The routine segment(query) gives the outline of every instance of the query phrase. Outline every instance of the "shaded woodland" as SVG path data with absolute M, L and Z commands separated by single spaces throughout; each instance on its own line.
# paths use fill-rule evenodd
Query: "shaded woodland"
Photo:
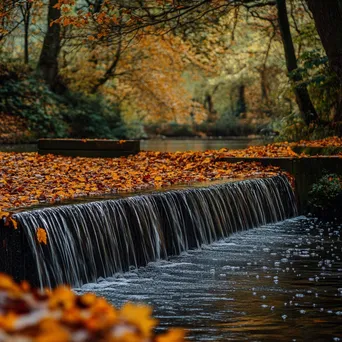
M 126 1 L 122 0 L 3 0 L 0 5 L 0 118 L 1 122 L 0 137 L 3 142 L 29 141 L 40 137 L 137 138 L 162 135 L 171 136 L 220 136 L 280 133 L 280 139 L 295 140 L 303 138 L 316 138 L 341 133 L 342 109 L 342 35 L 342 0 L 336 0 L 279 0 L 177 0 Z

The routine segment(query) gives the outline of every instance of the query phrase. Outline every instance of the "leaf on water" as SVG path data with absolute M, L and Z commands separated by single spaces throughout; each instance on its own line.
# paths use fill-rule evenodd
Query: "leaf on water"
M 9 219 L 11 226 L 15 229 L 19 228 L 18 227 L 18 224 L 16 220 L 11 217 L 9 217 Z
M 39 227 L 36 232 L 37 239 L 39 243 L 45 243 L 43 244 L 47 245 L 47 234 L 45 229 Z
M 185 331 L 181 329 L 174 328 L 172 329 L 171 329 L 166 333 L 157 337 L 156 341 L 159 342 L 180 342 L 184 341 L 185 337 Z

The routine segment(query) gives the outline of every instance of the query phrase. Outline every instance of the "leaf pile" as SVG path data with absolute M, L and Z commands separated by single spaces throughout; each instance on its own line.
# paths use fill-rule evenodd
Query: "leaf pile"
M 252 146 L 242 150 L 228 150 L 197 152 L 141 152 L 134 156 L 109 159 L 103 158 L 75 158 L 51 155 L 40 156 L 36 153 L 0 153 L 0 218 L 9 214 L 4 212 L 15 208 L 34 205 L 41 203 L 52 203 L 82 197 L 110 194 L 118 192 L 129 192 L 175 185 L 216 180 L 227 178 L 266 177 L 279 170 L 271 166 L 266 168 L 254 163 L 242 163 L 230 164 L 219 160 L 226 157 L 250 157 L 254 158 L 267 157 L 286 157 L 299 158 L 306 155 L 295 153 L 291 148 L 298 145 L 313 146 L 342 146 L 342 139 L 338 137 L 332 137 L 314 141 L 302 141 L 298 143 L 279 143 L 262 146 Z
M 279 171 L 275 167 L 262 167 L 255 163 L 245 163 L 229 164 L 217 160 L 223 155 L 225 150 L 220 151 L 164 153 L 160 152 L 141 152 L 134 156 L 109 159 L 103 158 L 77 158 L 49 155 L 40 156 L 36 153 L 0 153 L 0 212 L 7 211 L 11 208 L 34 205 L 41 203 L 52 203 L 75 198 L 121 192 L 129 192 L 146 189 L 165 187 L 177 184 L 185 184 L 215 180 L 226 178 L 265 177 Z
M 246 149 L 238 150 L 228 150 L 224 153 L 224 157 L 254 158 L 271 157 L 279 157 L 277 158 L 286 157 L 296 158 L 305 157 L 309 157 L 311 156 L 304 153 L 299 154 L 292 150 L 295 147 L 342 147 L 342 138 L 335 136 L 323 139 L 310 141 L 304 140 L 297 142 L 288 143 L 290 142 L 285 142 L 270 144 L 263 146 L 251 146 Z
M 238 150 L 228 150 L 222 155 L 225 157 L 253 158 L 268 157 L 300 157 L 297 153 L 292 150 L 290 144 L 286 143 L 280 143 L 276 144 L 271 144 L 264 146 L 251 146 L 246 149 Z
M 298 146 L 313 147 L 342 147 L 342 138 L 340 137 L 334 136 L 332 137 L 328 137 L 323 139 L 310 141 L 302 140 L 298 143 L 294 144 Z
M 70 289 L 66 287 L 59 287 L 51 291 L 39 291 L 31 288 L 27 282 L 16 284 L 8 275 L 0 274 L 0 341 L 7 342 L 13 341 L 30 342 L 94 342 L 98 341 L 105 342 L 184 342 L 184 331 L 177 329 L 172 329 L 163 335 L 155 336 L 153 330 L 158 322 L 151 317 L 152 308 L 146 306 L 127 303 L 119 310 L 107 303 L 105 299 L 98 297 L 90 293 L 78 296 Z
M 30 131 L 28 131 L 26 121 L 22 118 L 13 115 L 7 114 L 0 112 L 0 143 L 4 144 L 8 144 L 25 142 L 29 140 L 31 135 Z

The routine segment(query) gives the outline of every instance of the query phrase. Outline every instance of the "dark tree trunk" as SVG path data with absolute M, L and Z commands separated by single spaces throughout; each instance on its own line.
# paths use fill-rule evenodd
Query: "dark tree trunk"
M 115 76 L 116 70 L 121 57 L 122 51 L 122 41 L 121 30 L 119 30 L 119 39 L 114 57 L 114 58 L 111 64 L 104 74 L 91 89 L 91 93 L 96 93 L 100 87 L 106 83 L 109 79 Z M 102 0 L 99 0 L 98 3 L 102 4 Z
M 27 64 L 29 63 L 29 30 L 30 16 L 30 12 L 27 12 L 24 22 L 24 63 Z
M 262 103 L 268 103 L 269 101 L 268 90 L 266 76 L 267 69 L 264 66 L 260 71 L 260 77 L 261 95 Z
M 103 5 L 103 0 L 96 0 L 94 4 L 93 13 L 99 13 L 101 9 L 102 3 Z
M 342 0 L 307 0 L 309 8 L 313 15 L 316 27 L 332 68 L 336 73 L 341 83 L 342 83 Z
M 32 3 L 31 1 L 27 1 L 23 3 L 19 5 L 19 6 L 22 16 L 24 28 L 24 63 L 27 64 L 29 63 L 29 33 L 30 25 L 31 13 Z
M 314 107 L 312 103 L 306 86 L 300 84 L 303 80 L 301 75 L 295 71 L 298 68 L 296 55 L 292 38 L 290 28 L 287 12 L 286 4 L 286 0 L 276 0 L 277 9 L 278 15 L 278 21 L 282 39 L 284 48 L 287 68 L 289 75 L 290 79 L 294 82 L 294 90 L 296 101 L 304 121 L 308 125 L 312 122 L 318 120 L 318 116 Z
M 110 66 L 106 71 L 105 73 L 97 82 L 92 88 L 90 92 L 93 94 L 97 92 L 100 86 L 104 85 L 109 79 L 115 76 L 115 71 L 120 58 L 121 46 L 120 47 L 120 52 L 117 53 L 113 61 Z
M 246 104 L 245 93 L 245 85 L 240 85 L 238 91 L 238 98 L 236 112 L 236 116 L 240 116 L 241 114 L 246 113 L 247 108 Z
M 214 109 L 212 98 L 213 97 L 209 94 L 206 94 L 205 97 L 204 105 L 206 109 L 207 109 L 210 114 L 213 113 Z
M 341 127 L 340 128 L 340 135 L 342 132 L 342 84 L 340 84 L 339 93 L 338 91 L 337 97 L 335 113 L 334 118 L 334 122 L 339 122 Z
M 59 86 L 59 78 L 58 57 L 60 50 L 61 45 L 60 30 L 60 24 L 51 24 L 52 22 L 60 17 L 60 10 L 54 7 L 58 2 L 58 0 L 50 0 L 48 10 L 48 26 L 47 31 L 45 35 L 40 57 L 37 68 L 38 72 L 45 81 L 50 87 L 51 89 L 56 90 Z
M 338 77 L 340 85 L 340 89 L 337 100 L 337 104 L 334 121 L 342 121 L 342 0 L 307 0 L 309 8 L 313 15 L 316 27 L 329 61 L 331 67 Z
M 208 111 L 208 115 L 207 120 L 208 123 L 212 123 L 216 121 L 216 112 L 214 108 L 214 106 L 213 99 L 211 94 L 208 93 L 205 95 L 204 106 Z

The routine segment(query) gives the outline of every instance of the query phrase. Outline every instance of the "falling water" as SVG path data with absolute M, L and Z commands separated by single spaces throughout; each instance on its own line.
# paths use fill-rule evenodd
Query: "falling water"
M 38 283 L 41 287 L 65 283 L 75 286 L 94 281 L 100 277 L 110 276 L 117 272 L 126 271 L 132 267 L 138 267 L 159 259 L 163 259 L 189 249 L 200 248 L 202 244 L 209 244 L 229 235 L 234 232 L 286 219 L 297 214 L 293 191 L 286 177 L 282 175 L 263 179 L 247 180 L 216 185 L 205 188 L 196 188 L 142 195 L 119 199 L 46 208 L 17 214 L 15 217 L 23 229 L 32 257 Z M 44 228 L 47 233 L 48 241 L 47 245 L 39 244 L 36 237 L 38 227 Z

